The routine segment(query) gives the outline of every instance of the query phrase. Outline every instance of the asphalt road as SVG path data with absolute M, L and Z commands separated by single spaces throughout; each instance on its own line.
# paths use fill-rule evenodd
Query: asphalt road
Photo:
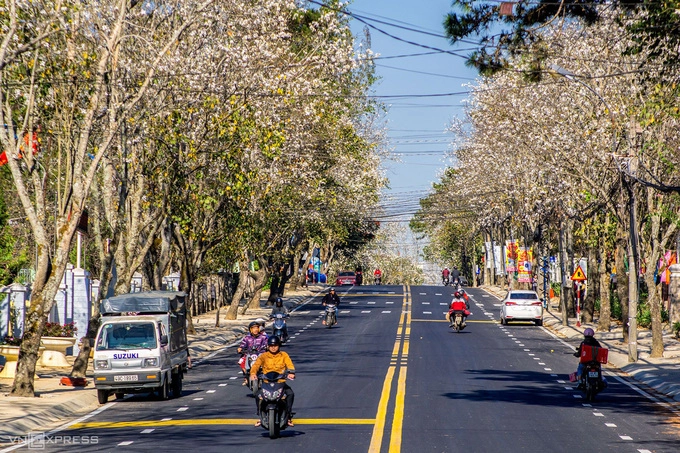
M 296 426 L 283 431 L 280 439 L 270 440 L 264 429 L 255 427 L 255 403 L 241 379 L 235 349 L 230 347 L 198 365 L 186 376 L 182 398 L 159 401 L 149 395 L 136 395 L 104 406 L 98 413 L 45 440 L 45 451 L 109 452 L 189 451 L 204 452 L 328 452 L 507 452 L 680 452 L 679 415 L 641 395 L 625 381 L 609 375 L 609 388 L 588 405 L 566 378 L 577 367 L 572 348 L 543 329 L 527 324 L 499 325 L 498 300 L 478 290 L 468 289 L 473 301 L 468 327 L 461 333 L 452 332 L 443 318 L 453 291 L 450 287 L 365 286 L 342 290 L 339 324 L 330 330 L 321 324 L 322 307 L 317 299 L 298 309 L 289 320 L 290 342 L 284 346 L 295 364 L 298 378 L 290 384 L 295 392 Z

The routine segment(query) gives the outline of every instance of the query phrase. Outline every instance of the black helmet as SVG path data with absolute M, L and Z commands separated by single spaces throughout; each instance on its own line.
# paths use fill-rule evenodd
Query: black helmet
M 269 338 L 267 343 L 268 343 L 269 346 L 279 346 L 281 345 L 281 341 L 279 337 L 277 336 L 273 336 Z
M 283 299 L 280 297 L 279 296 L 276 300 L 276 305 L 282 305 L 283 303 Z
M 258 327 L 259 329 L 260 323 L 256 321 L 253 321 L 249 324 L 248 329 L 254 328 L 252 327 Z
M 329 292 L 335 292 L 335 288 L 331 287 L 329 290 Z

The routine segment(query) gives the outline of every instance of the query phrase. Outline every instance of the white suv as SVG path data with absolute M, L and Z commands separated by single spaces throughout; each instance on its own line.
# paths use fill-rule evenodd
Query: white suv
M 529 321 L 534 322 L 537 326 L 541 326 L 543 322 L 543 305 L 536 292 L 529 290 L 509 290 L 501 303 L 500 320 L 502 325 L 506 325 L 511 321 Z

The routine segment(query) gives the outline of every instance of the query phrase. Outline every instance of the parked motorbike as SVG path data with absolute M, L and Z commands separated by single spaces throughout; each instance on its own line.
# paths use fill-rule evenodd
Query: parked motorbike
M 593 402 L 597 394 L 606 388 L 606 383 L 603 379 L 601 365 L 598 361 L 591 361 L 584 364 L 583 371 L 581 377 L 581 385 L 579 386 L 585 393 L 586 401 Z
M 337 323 L 336 314 L 335 309 L 336 311 L 336 306 L 334 305 L 329 305 L 331 304 L 325 306 L 325 325 L 329 328 L 330 328 Z
M 269 431 L 269 437 L 273 439 L 280 436 L 280 430 L 286 429 L 288 422 L 288 415 L 286 403 L 286 396 L 284 392 L 284 382 L 277 382 L 288 377 L 288 373 L 280 374 L 274 371 L 261 376 L 262 384 L 261 390 L 256 397 L 258 400 L 261 427 Z
M 288 336 L 287 331 L 285 318 L 289 317 L 291 315 L 285 315 L 282 313 L 278 313 L 273 316 L 274 321 L 272 326 L 273 332 L 273 336 L 278 336 L 283 344 L 288 340 Z
M 260 353 L 257 349 L 253 348 L 244 353 L 239 361 L 239 364 L 247 380 L 248 378 L 248 387 L 254 396 L 256 396 L 260 388 L 261 384 L 260 379 L 250 379 L 250 372 L 252 365 L 256 360 Z

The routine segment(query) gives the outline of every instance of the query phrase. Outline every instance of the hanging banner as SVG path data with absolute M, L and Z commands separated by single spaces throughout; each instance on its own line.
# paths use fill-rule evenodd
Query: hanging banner
M 531 248 L 524 247 L 520 247 L 517 254 L 518 272 L 518 283 L 531 283 L 532 275 L 533 252 Z
M 517 263 L 519 248 L 519 241 L 516 240 L 514 241 L 507 240 L 506 242 L 504 258 L 505 260 L 505 269 L 507 273 L 512 273 L 517 272 Z

